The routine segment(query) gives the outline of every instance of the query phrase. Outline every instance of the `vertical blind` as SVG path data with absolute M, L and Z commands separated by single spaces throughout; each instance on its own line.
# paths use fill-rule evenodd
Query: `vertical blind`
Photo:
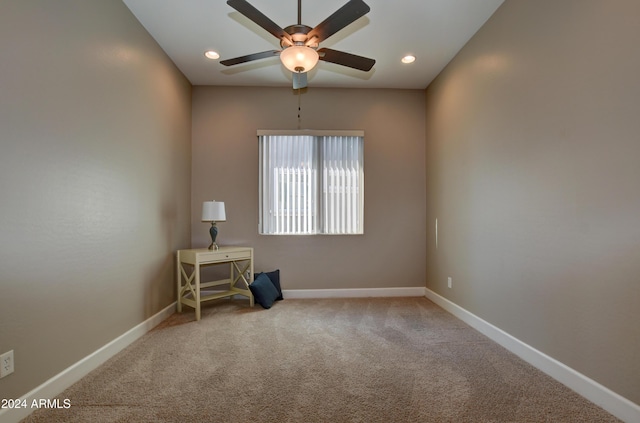
M 363 134 L 359 131 L 344 131 L 348 133 L 335 135 L 296 133 L 283 134 L 259 133 L 260 168 L 259 195 L 260 210 L 259 228 L 260 234 L 363 234 L 364 183 L 363 164 Z

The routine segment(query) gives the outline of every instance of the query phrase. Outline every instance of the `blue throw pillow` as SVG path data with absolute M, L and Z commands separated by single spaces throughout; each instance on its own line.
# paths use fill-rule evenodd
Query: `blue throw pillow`
M 275 301 L 283 300 L 283 296 L 280 283 L 279 269 L 273 271 L 269 272 L 264 272 L 256 274 L 254 274 L 254 279 L 257 279 L 258 276 L 263 273 L 267 275 L 277 290 L 278 292 L 278 296 Z
M 256 302 L 266 309 L 270 309 L 274 302 L 279 295 L 277 290 L 272 282 L 266 274 L 261 273 L 249 286 Z

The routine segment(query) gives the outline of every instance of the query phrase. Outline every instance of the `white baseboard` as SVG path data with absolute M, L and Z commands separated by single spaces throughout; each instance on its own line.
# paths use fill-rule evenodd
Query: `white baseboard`
M 306 299 L 329 298 L 355 298 L 378 297 L 421 297 L 425 296 L 425 287 L 399 287 L 397 288 L 364 288 L 342 289 L 310 289 L 288 290 L 283 290 L 283 298 L 288 299 Z
M 27 405 L 32 404 L 33 400 L 46 399 L 52 399 L 86 375 L 148 332 L 172 314 L 176 308 L 175 302 L 128 331 L 56 375 L 20 398 L 21 403 L 24 399 Z M 24 408 L 4 409 L 0 410 L 0 421 L 7 423 L 16 423 L 36 410 L 28 407 Z
M 426 297 L 447 311 L 540 370 L 625 422 L 640 422 L 640 406 L 614 392 L 602 385 L 560 362 L 528 345 L 486 321 L 473 314 L 449 300 L 430 290 L 425 288 Z

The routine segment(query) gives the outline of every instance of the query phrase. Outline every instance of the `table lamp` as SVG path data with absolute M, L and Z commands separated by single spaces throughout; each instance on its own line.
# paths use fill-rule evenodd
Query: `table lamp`
M 225 207 L 224 202 L 210 201 L 204 201 L 202 209 L 202 221 L 211 221 L 211 227 L 209 231 L 212 241 L 211 245 L 207 248 L 210 250 L 218 250 L 219 248 L 216 242 L 216 238 L 218 233 L 218 230 L 216 226 L 216 222 L 226 220 Z

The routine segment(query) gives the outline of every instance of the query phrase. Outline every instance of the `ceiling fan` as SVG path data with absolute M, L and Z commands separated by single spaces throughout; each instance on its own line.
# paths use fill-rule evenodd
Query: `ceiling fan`
M 328 48 L 318 48 L 320 43 L 366 14 L 370 11 L 370 7 L 361 0 L 351 0 L 314 28 L 301 24 L 301 0 L 298 0 L 298 20 L 297 24 L 282 28 L 245 0 L 228 0 L 227 4 L 252 21 L 279 39 L 282 50 L 271 50 L 220 61 L 225 67 L 275 56 L 279 56 L 284 66 L 293 73 L 293 89 L 305 88 L 307 84 L 307 73 L 321 60 L 363 71 L 370 71 L 376 60 Z

